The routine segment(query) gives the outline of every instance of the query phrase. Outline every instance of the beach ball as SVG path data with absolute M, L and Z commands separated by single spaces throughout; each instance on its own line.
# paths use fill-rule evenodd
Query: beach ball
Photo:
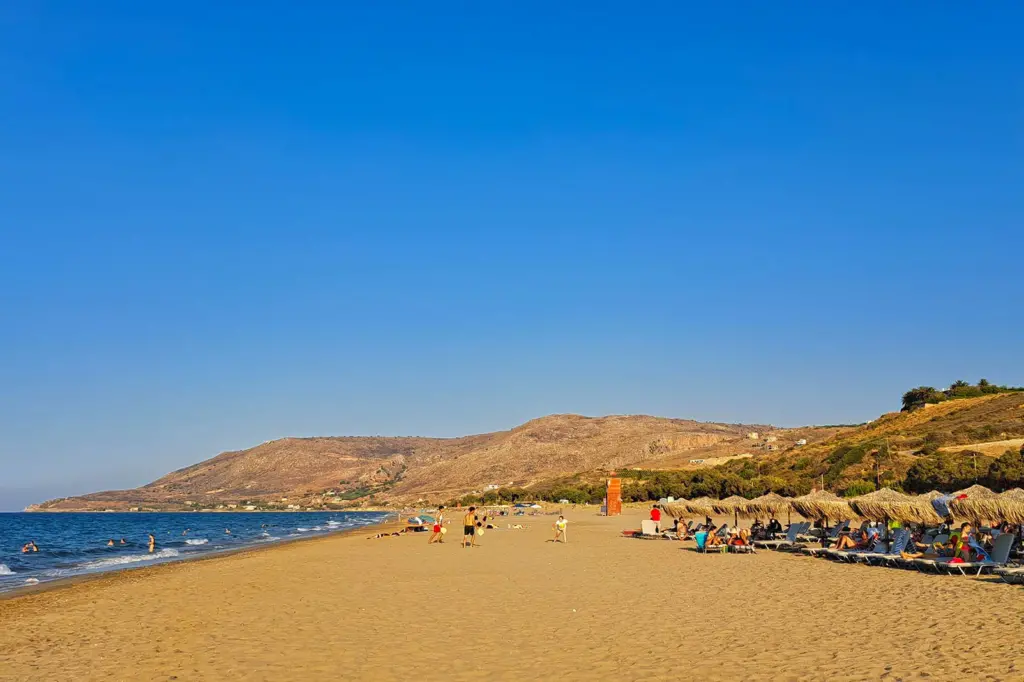
M 484 529 L 482 528 L 478 528 L 477 531 L 477 535 L 479 536 L 483 536 L 484 534 Z

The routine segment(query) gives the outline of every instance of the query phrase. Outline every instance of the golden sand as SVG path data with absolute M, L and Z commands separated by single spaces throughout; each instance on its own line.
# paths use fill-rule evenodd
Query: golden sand
M 618 531 L 639 525 L 638 517 L 600 518 L 592 510 L 570 513 L 569 545 L 549 544 L 551 517 L 526 518 L 529 531 L 489 531 L 476 549 L 461 549 L 454 524 L 444 546 L 427 546 L 425 535 L 366 541 L 366 534 L 324 538 L 206 560 L 129 571 L 0 602 L 0 679 L 5 680 L 551 680 L 667 680 L 1024 679 L 1024 589 L 991 581 L 849 565 L 762 551 L 755 555 L 697 555 L 689 543 L 623 539 Z

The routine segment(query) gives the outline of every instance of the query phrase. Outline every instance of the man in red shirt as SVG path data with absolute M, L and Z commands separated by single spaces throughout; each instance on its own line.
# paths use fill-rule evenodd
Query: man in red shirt
M 661 511 L 657 505 L 653 505 L 650 514 L 650 518 L 655 524 L 658 531 L 660 531 Z

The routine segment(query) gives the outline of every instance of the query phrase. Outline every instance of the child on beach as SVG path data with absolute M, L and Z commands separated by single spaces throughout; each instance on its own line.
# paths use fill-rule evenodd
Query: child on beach
M 462 547 L 475 546 L 475 535 L 476 531 L 477 515 L 475 514 L 476 508 L 471 506 L 464 518 L 464 533 Z
M 432 533 L 428 541 L 428 544 L 439 543 L 443 543 L 443 532 L 442 534 L 444 511 L 444 506 L 440 506 L 438 509 L 437 516 L 432 528 Z
M 567 543 L 567 522 L 564 516 L 560 515 L 554 525 L 554 535 L 553 542 L 558 542 Z
M 154 553 L 156 544 L 155 537 L 152 533 L 148 533 L 148 553 Z

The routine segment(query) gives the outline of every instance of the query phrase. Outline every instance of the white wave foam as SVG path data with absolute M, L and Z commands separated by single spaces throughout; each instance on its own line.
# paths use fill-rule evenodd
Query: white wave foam
M 315 528 L 305 528 L 301 527 L 296 529 L 299 533 L 312 532 L 310 531 L 315 530 Z
M 35 584 L 39 583 L 39 579 L 35 578 L 29 578 L 25 580 L 26 585 L 27 584 Z
M 341 522 L 334 520 L 331 520 L 327 521 L 326 526 L 330 528 L 335 528 L 339 527 L 343 525 Z
M 207 544 L 210 540 L 203 538 L 199 538 L 195 539 L 189 539 L 184 542 L 188 545 L 203 545 Z
M 281 538 L 273 536 L 268 534 L 264 534 L 255 541 L 257 542 L 268 542 L 278 540 Z
M 134 555 L 129 555 L 87 562 L 80 565 L 79 568 L 87 570 L 94 570 L 127 564 L 166 558 L 176 557 L 180 554 L 175 549 L 167 548 L 152 554 Z
M 13 575 L 16 573 L 10 569 L 7 565 L 0 563 L 0 575 Z

